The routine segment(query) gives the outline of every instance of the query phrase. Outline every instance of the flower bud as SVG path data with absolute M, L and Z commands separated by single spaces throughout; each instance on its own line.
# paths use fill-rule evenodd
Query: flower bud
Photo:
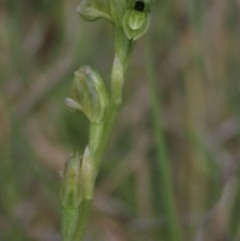
M 80 169 L 80 158 L 77 152 L 74 152 L 65 164 L 64 174 L 63 179 L 63 181 L 61 189 L 61 196 L 62 206 L 70 205 L 74 207 L 78 207 L 83 197 L 82 192 L 82 179 Z
M 72 106 L 75 108 L 77 107 L 80 111 L 80 107 L 86 116 L 87 116 L 91 123 L 98 123 L 102 121 L 106 114 L 107 109 L 108 105 L 108 98 L 103 81 L 96 71 L 90 66 L 82 66 L 79 70 L 75 72 L 75 76 L 72 87 L 72 91 L 73 101 L 68 101 L 68 106 Z M 75 102 L 80 106 L 75 106 Z
M 77 152 L 74 152 L 68 160 L 65 165 L 63 181 L 61 188 L 61 192 L 60 194 L 62 205 L 62 213 L 61 218 L 62 236 L 64 241 L 71 240 L 74 234 L 76 228 L 78 217 L 78 211 L 81 202 L 83 198 L 83 185 L 80 167 L 80 159 Z
M 88 146 L 87 146 L 84 153 L 82 162 L 81 169 L 83 180 L 84 198 L 87 199 L 92 199 L 93 195 L 95 182 L 96 174 L 96 165 L 94 161 L 91 153 Z
M 142 36 L 147 30 L 149 25 L 150 19 L 150 9 L 153 2 L 154 1 L 148 0 L 131 0 L 124 15 L 123 22 L 123 26 L 125 33 L 129 39 L 131 39 L 135 40 Z

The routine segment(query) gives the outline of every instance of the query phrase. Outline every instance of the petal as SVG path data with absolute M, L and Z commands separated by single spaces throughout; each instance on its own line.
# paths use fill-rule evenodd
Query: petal
M 123 20 L 123 28 L 125 33 L 130 40 L 132 38 L 133 30 L 130 28 L 129 23 L 129 18 L 132 10 L 130 10 L 128 9 L 125 14 Z
M 132 28 L 134 30 L 141 28 L 144 23 L 145 19 L 145 13 L 136 11 L 137 10 L 132 10 L 130 15 L 129 18 L 129 24 L 130 28 Z
M 147 15 L 144 22 L 143 26 L 139 29 L 135 30 L 133 34 L 133 39 L 136 40 L 142 36 L 143 35 L 144 35 L 147 30 L 149 26 L 150 20 L 150 16 L 148 13 Z

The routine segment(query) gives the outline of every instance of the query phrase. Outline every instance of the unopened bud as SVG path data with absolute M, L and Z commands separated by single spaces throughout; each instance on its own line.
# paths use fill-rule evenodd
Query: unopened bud
M 108 98 L 104 84 L 101 78 L 98 74 L 92 67 L 88 66 L 82 66 L 79 70 L 75 72 L 75 76 L 72 87 L 72 91 L 73 101 L 77 103 L 81 107 L 83 111 L 90 121 L 92 123 L 97 123 L 101 122 L 104 117 L 105 117 L 108 105 Z M 75 105 L 75 103 L 71 102 L 71 105 Z
M 88 146 L 87 146 L 84 153 L 82 162 L 81 167 L 81 169 L 83 180 L 84 198 L 87 199 L 92 199 L 93 195 L 95 182 L 96 174 L 96 165 L 94 161 Z
M 72 240 L 76 227 L 78 219 L 78 211 L 81 202 L 83 198 L 83 184 L 81 175 L 80 164 L 80 159 L 78 153 L 75 151 L 65 164 L 65 167 L 63 181 L 61 188 L 61 192 L 60 195 L 62 204 L 61 227 L 62 236 L 64 241 Z
M 82 180 L 80 168 L 80 158 L 77 152 L 74 152 L 71 156 L 67 161 L 65 165 L 63 181 L 61 189 L 61 196 L 62 206 L 70 205 L 73 207 L 78 207 L 83 197 L 82 191 L 83 189 L 82 184 Z

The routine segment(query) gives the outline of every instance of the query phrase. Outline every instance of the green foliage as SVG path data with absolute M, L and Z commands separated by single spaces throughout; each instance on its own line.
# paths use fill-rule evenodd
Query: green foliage
M 159 151 L 155 138 L 158 134 L 153 128 L 153 123 L 159 123 L 159 119 L 152 118 L 150 100 L 151 95 L 148 89 L 147 64 L 151 59 L 152 73 L 156 81 L 154 89 L 161 104 L 161 133 L 163 137 L 174 188 L 175 201 L 184 241 L 240 240 L 239 181 L 239 118 L 240 114 L 239 101 L 240 54 L 239 43 L 239 5 L 237 1 L 155 1 L 151 11 L 151 19 L 148 32 L 151 52 L 151 56 L 146 58 L 144 37 L 137 42 L 125 79 L 122 98 L 123 104 L 114 125 L 113 132 L 96 181 L 95 192 L 86 239 L 99 241 L 124 240 L 134 241 L 159 240 L 170 241 L 166 219 L 161 184 L 162 174 L 158 164 L 163 160 L 157 156 Z M 64 99 L 70 95 L 74 72 L 83 64 L 88 63 L 94 66 L 101 74 L 104 84 L 110 87 L 109 74 L 113 54 L 112 27 L 105 21 L 90 23 L 83 21 L 75 10 L 80 0 L 42 1 L 30 1 L 2 0 L 0 4 L 0 165 L 0 241 L 60 240 L 61 203 L 59 199 L 61 178 L 58 171 L 64 169 L 64 164 L 73 148 L 82 154 L 89 141 L 89 123 L 85 115 L 70 115 L 64 107 Z M 122 40 L 117 44 L 129 44 L 128 39 L 119 31 Z M 126 57 L 124 52 L 117 51 L 122 60 Z M 91 143 L 92 151 L 99 144 Z M 91 205 L 84 202 L 84 206 Z

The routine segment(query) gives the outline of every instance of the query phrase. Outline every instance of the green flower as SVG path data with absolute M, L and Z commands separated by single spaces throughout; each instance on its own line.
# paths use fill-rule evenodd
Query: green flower
M 87 116 L 91 123 L 98 123 L 102 121 L 106 114 L 108 106 L 108 98 L 106 90 L 103 82 L 101 78 L 98 74 L 92 67 L 88 66 L 84 66 L 78 69 L 75 73 L 75 77 L 73 81 L 72 90 L 72 94 L 73 98 L 67 98 L 65 103 L 69 110 L 73 112 L 77 112 L 82 111 Z
M 136 0 L 131 0 L 124 15 L 123 22 L 123 26 L 125 33 L 129 39 L 131 39 L 135 40 L 142 36 L 147 30 L 149 25 L 150 19 L 150 12 L 151 6 L 153 1 L 147 0 L 140 0 L 142 1 Z
M 100 19 L 105 19 L 111 22 L 115 27 L 119 28 L 123 28 L 125 33 L 128 38 L 135 40 L 142 36 L 147 30 L 149 25 L 150 17 L 150 10 L 154 1 L 155 0 L 83 0 L 80 4 L 77 9 L 82 17 L 86 20 L 90 21 L 94 21 Z

